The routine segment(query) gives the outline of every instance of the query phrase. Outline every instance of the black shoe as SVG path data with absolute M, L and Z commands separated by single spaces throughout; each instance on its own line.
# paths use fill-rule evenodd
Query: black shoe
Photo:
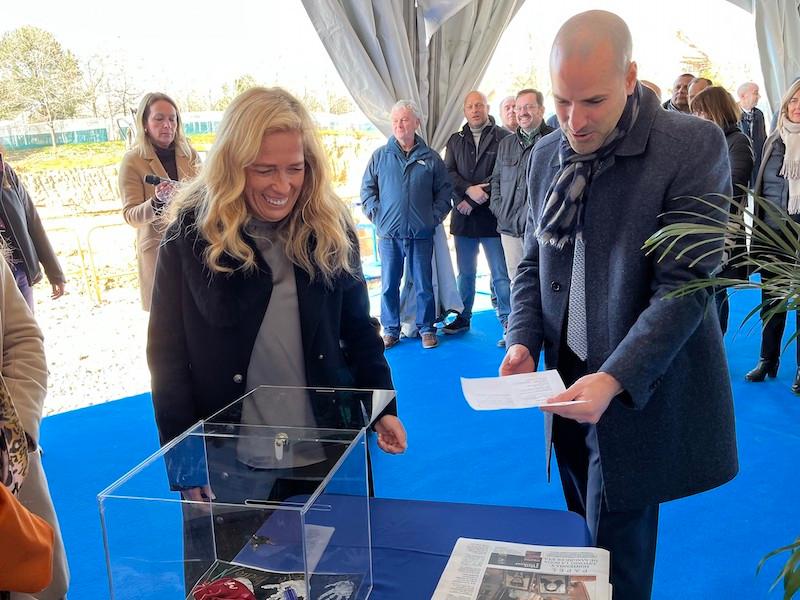
M 800 395 L 800 367 L 798 367 L 794 380 L 794 381 L 791 387 L 791 391 L 795 394 Z
M 745 376 L 745 381 L 756 382 L 762 382 L 768 376 L 774 379 L 777 375 L 779 364 L 779 360 L 772 361 L 764 359 L 760 359 L 755 368 L 748 372 Z
M 445 326 L 442 330 L 445 334 L 455 334 L 465 332 L 469 330 L 470 326 L 470 322 L 462 317 L 461 315 L 458 315 L 451 323 Z

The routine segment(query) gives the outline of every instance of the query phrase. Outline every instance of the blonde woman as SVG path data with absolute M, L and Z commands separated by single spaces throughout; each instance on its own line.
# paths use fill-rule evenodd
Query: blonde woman
M 783 96 L 776 127 L 766 140 L 763 149 L 761 162 L 753 192 L 785 211 L 796 222 L 800 222 L 800 80 L 796 80 Z M 761 312 L 762 324 L 762 335 L 759 361 L 755 367 L 745 375 L 746 381 L 761 382 L 768 376 L 772 378 L 777 376 L 782 345 L 781 341 L 785 327 L 786 313 L 780 312 L 767 319 L 770 304 L 765 304 Z M 771 214 L 760 214 L 766 225 L 773 228 L 776 236 L 783 236 L 786 230 Z M 797 366 L 791 390 L 796 394 L 800 394 L 800 366 Z M 797 365 L 800 365 L 800 347 L 795 340 Z M 762 300 L 770 299 L 762 287 Z M 761 279 L 770 279 L 770 273 L 764 272 Z M 798 325 L 800 321 L 797 311 L 793 311 Z M 751 247 L 751 252 L 759 252 L 758 248 Z M 777 260 L 786 261 L 785 255 Z M 791 244 L 796 244 L 797 240 L 791 240 Z
M 137 229 L 137 240 L 136 245 L 141 298 L 143 310 L 149 310 L 158 247 L 163 233 L 161 214 L 175 191 L 175 182 L 193 178 L 197 173 L 199 166 L 198 154 L 189 144 L 184 134 L 180 115 L 176 104 L 170 97 L 162 93 L 148 93 L 141 99 L 136 118 L 136 135 L 133 147 L 124 156 L 120 167 L 119 188 L 123 206 L 123 216 L 126 222 Z M 147 175 L 154 175 L 165 181 L 155 185 L 144 182 Z
M 152 378 L 152 395 L 162 444 L 258 385 L 346 387 L 393 389 L 390 371 L 383 354 L 383 344 L 370 317 L 366 285 L 362 275 L 353 224 L 344 203 L 332 192 L 326 158 L 309 114 L 299 101 L 281 89 L 252 88 L 234 99 L 222 118 L 215 142 L 197 179 L 180 191 L 170 209 L 171 222 L 161 246 L 155 280 L 147 352 Z M 376 425 L 379 447 L 396 454 L 405 450 L 405 432 L 392 404 Z M 184 494 L 201 498 L 204 490 L 193 489 Z

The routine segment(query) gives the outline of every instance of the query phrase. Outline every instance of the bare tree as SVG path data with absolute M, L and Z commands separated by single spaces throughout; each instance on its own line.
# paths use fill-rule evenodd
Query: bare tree
M 55 120 L 74 117 L 83 96 L 81 71 L 76 58 L 70 51 L 64 49 L 51 33 L 35 27 L 25 26 L 4 34 L 0 41 L 0 109 L 5 117 L 12 117 L 24 112 L 47 121 L 50 130 L 52 146 L 56 146 Z
M 104 107 L 104 96 L 103 89 L 106 83 L 106 78 L 105 67 L 103 59 L 95 55 L 84 62 L 82 70 L 85 96 L 85 102 L 93 117 L 112 117 Z

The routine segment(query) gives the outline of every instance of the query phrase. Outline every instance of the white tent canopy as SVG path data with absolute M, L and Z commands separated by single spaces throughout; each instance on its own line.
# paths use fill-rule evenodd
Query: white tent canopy
M 450 134 L 458 128 L 463 120 L 462 105 L 464 96 L 480 82 L 503 32 L 524 0 L 380 0 L 303 0 L 304 6 L 346 86 L 361 110 L 386 135 L 391 134 L 389 111 L 398 99 L 411 99 L 419 106 L 423 114 L 421 134 L 434 149 L 441 150 Z
M 398 99 L 411 99 L 419 105 L 423 114 L 422 135 L 434 149 L 441 150 L 449 134 L 456 130 L 462 121 L 461 105 L 464 95 L 480 82 L 502 34 L 524 0 L 303 0 L 304 6 L 351 95 L 364 113 L 385 134 L 390 135 L 389 110 Z M 788 86 L 800 73 L 800 3 L 796 0 L 727 0 L 753 14 L 766 95 L 774 110 Z

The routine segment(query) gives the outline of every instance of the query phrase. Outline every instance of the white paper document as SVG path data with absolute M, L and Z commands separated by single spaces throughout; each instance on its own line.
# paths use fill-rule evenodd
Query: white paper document
M 552 397 L 566 389 L 562 379 L 556 370 L 550 370 L 541 372 L 527 373 L 500 377 L 480 378 L 461 378 L 462 390 L 467 401 L 474 410 L 493 410 L 537 407 L 545 404 L 547 399 Z M 561 406 L 585 401 L 573 401 L 549 404 L 549 406 Z
M 606 550 L 591 548 L 539 546 L 494 541 L 459 538 L 456 543 L 431 600 L 472 600 L 495 599 L 552 600 L 610 600 L 612 595 L 609 580 L 610 557 Z

